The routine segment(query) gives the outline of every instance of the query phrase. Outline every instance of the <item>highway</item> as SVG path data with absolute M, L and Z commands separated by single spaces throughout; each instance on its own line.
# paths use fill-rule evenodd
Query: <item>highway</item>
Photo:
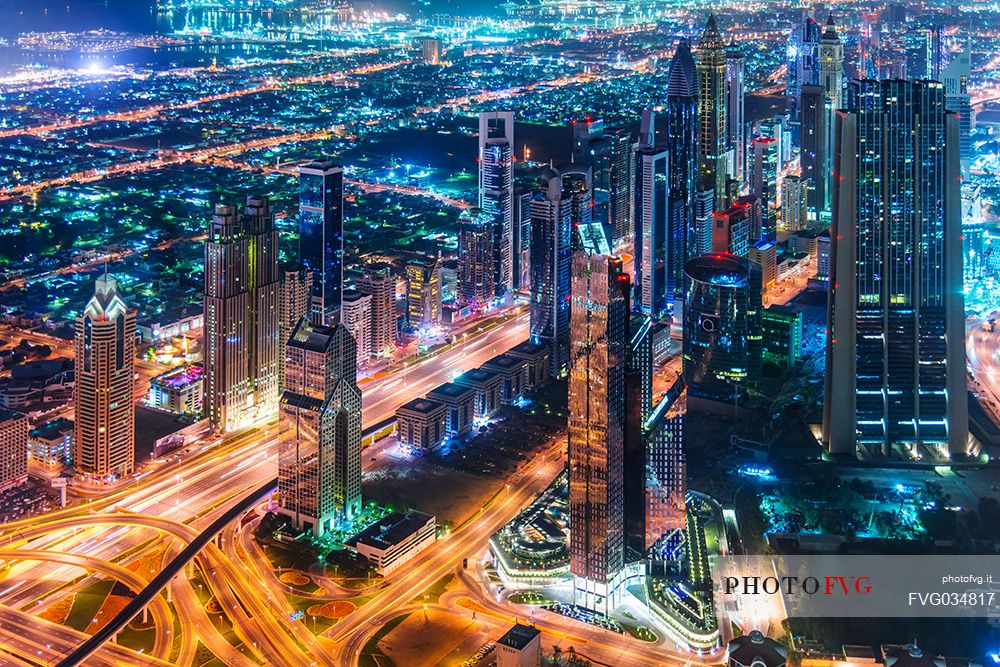
M 966 319 L 966 344 L 968 367 L 973 379 L 973 387 L 980 397 L 981 404 L 996 424 L 1000 425 L 1000 325 L 993 327 L 993 331 L 984 330 L 985 319 L 977 317 Z

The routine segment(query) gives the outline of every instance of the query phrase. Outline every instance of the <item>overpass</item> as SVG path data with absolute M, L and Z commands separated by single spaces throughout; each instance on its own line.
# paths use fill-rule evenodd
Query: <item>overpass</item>
M 173 577 L 180 573 L 186 564 L 198 554 L 225 526 L 251 508 L 278 485 L 278 478 L 273 478 L 246 496 L 216 520 L 178 553 L 162 571 L 158 574 L 112 619 L 103 627 L 59 662 L 57 667 L 73 667 L 83 663 L 106 642 L 115 636 L 148 604 L 154 599 Z

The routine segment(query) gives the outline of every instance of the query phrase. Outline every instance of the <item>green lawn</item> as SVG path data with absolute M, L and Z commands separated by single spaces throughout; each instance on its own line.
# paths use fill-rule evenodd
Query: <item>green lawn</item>
M 102 580 L 86 587 L 75 595 L 71 610 L 64 624 L 81 632 L 86 629 L 101 607 L 112 589 L 115 582 L 111 580 Z

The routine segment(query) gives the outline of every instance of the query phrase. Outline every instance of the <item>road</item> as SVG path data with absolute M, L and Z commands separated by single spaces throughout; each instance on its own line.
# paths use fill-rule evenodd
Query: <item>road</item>
M 966 344 L 968 367 L 973 377 L 972 385 L 980 397 L 981 404 L 996 424 L 1000 425 L 1000 326 L 994 326 L 992 333 L 984 329 L 985 319 L 979 318 L 971 318 L 966 320 Z

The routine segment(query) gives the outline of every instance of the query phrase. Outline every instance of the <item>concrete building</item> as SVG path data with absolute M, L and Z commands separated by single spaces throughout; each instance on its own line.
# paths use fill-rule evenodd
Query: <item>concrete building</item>
M 429 65 L 441 65 L 442 43 L 439 38 L 430 37 L 422 39 L 422 55 L 425 63 Z
M 145 403 L 151 407 L 177 414 L 201 415 L 203 404 L 204 385 L 203 381 L 204 369 L 200 364 L 188 366 L 180 366 L 155 377 L 151 380 Z
M 442 286 L 441 263 L 439 258 L 427 256 L 411 260 L 407 264 L 407 317 L 410 330 L 416 331 L 422 328 L 432 328 L 440 325 L 442 316 Z
M 505 633 L 496 643 L 496 667 L 540 667 L 542 658 L 541 645 L 541 632 L 533 626 L 517 624 Z
M 770 287 L 776 284 L 778 278 L 777 259 L 777 244 L 773 241 L 760 241 L 749 246 L 747 258 L 761 266 L 763 285 L 765 289 Z
M 434 543 L 436 539 L 436 517 L 416 510 L 405 513 L 393 512 L 345 542 L 345 546 L 367 559 L 379 575 L 386 576 L 404 565 Z
M 72 464 L 72 460 L 74 436 L 74 422 L 65 418 L 58 418 L 44 423 L 30 430 L 28 434 L 28 453 L 30 463 L 49 474 L 55 474 Z
M 817 239 L 817 277 L 826 279 L 830 276 L 831 256 L 831 240 L 829 234 L 822 234 Z
M 724 211 L 715 213 L 713 217 L 712 240 L 712 253 L 727 253 L 743 257 L 747 256 L 750 243 L 750 226 L 751 222 L 749 206 L 737 204 Z
M 797 174 L 789 174 L 783 178 L 780 190 L 780 220 L 783 230 L 790 233 L 806 229 L 808 225 L 808 200 L 811 183 L 808 178 L 804 178 Z
M 24 414 L 0 408 L 0 492 L 24 484 L 27 480 L 28 452 L 28 419 Z
M 506 406 L 526 392 L 528 371 L 527 362 L 523 359 L 507 354 L 502 354 L 494 357 L 481 365 L 481 369 L 497 373 L 502 377 L 501 394 L 501 403 Z
M 501 391 L 503 380 L 500 374 L 480 368 L 476 368 L 465 372 L 454 379 L 454 383 L 459 385 L 473 388 L 476 392 L 474 404 L 474 418 L 483 420 L 491 418 L 501 406 Z
M 549 365 L 549 350 L 544 346 L 533 343 L 528 340 L 513 347 L 507 354 L 518 359 L 523 359 L 526 363 L 526 391 L 533 391 L 547 381 Z
M 77 319 L 74 343 L 76 379 L 74 393 L 75 448 L 73 458 L 77 473 L 94 478 L 122 477 L 132 473 L 135 466 L 135 410 L 133 394 L 135 371 L 135 311 L 129 310 L 119 293 L 115 279 L 105 274 L 95 282 L 95 293 Z
M 803 229 L 798 231 L 793 231 L 788 234 L 788 249 L 791 253 L 796 254 L 808 255 L 814 257 L 817 255 L 819 233 Z
M 371 356 L 371 342 L 372 328 L 371 324 L 372 304 L 372 297 L 355 290 L 346 290 L 342 294 L 341 322 L 355 339 L 357 350 L 357 360 L 359 366 L 367 365 Z
M 441 403 L 446 407 L 445 431 L 449 437 L 460 437 L 470 432 L 472 428 L 476 391 L 473 387 L 451 383 L 446 383 L 439 386 L 427 394 L 427 399 Z
M 422 450 L 429 450 L 441 443 L 445 436 L 445 426 L 448 410 L 447 406 L 440 402 L 424 398 L 416 398 L 397 408 L 395 415 L 397 422 L 397 436 L 400 444 Z
M 312 287 L 312 274 L 302 268 L 286 269 L 281 274 L 279 293 L 279 391 L 284 389 L 284 370 L 285 356 L 283 352 L 284 348 L 301 318 L 309 316 L 310 310 Z
M 371 328 L 370 343 L 372 356 L 383 356 L 390 353 L 394 349 L 396 341 L 397 321 L 395 305 L 396 282 L 392 275 L 390 266 L 386 264 L 364 265 L 361 277 L 354 282 L 358 291 L 372 297 L 370 322 Z

